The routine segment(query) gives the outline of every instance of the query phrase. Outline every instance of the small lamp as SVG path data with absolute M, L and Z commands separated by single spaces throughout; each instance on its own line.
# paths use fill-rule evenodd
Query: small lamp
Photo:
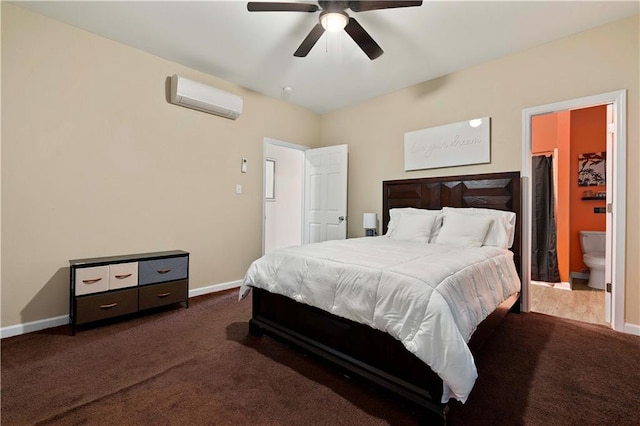
M 366 236 L 375 236 L 377 233 L 377 217 L 376 213 L 364 213 L 363 218 L 363 226 L 366 230 Z

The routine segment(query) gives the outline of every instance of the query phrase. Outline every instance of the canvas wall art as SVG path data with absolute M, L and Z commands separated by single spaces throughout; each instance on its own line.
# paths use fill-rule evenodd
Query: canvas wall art
M 605 178 L 606 174 L 606 152 L 597 152 L 595 153 L 587 153 L 579 154 L 579 167 L 578 186 L 605 186 L 606 182 Z
M 429 169 L 443 167 L 490 163 L 490 117 L 485 117 L 404 133 L 404 165 L 405 171 Z

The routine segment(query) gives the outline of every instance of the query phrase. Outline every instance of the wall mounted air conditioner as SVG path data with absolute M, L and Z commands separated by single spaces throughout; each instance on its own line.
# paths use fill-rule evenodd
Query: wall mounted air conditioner
M 235 120 L 242 113 L 243 103 L 242 97 L 233 94 L 174 74 L 171 78 L 171 87 L 170 102 L 177 105 L 189 108 Z

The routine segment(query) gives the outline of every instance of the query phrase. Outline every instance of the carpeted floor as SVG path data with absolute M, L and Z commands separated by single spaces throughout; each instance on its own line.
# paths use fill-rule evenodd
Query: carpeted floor
M 1 340 L 1 421 L 3 425 L 53 424 L 189 425 L 349 425 L 418 424 L 410 405 L 344 377 L 335 370 L 270 338 L 249 336 L 250 300 L 238 302 L 236 290 L 191 299 L 190 309 L 176 307 L 153 314 L 91 328 L 81 328 L 75 337 L 70 336 L 68 326 Z M 640 405 L 640 338 L 614 332 L 604 327 L 536 314 L 509 314 L 482 349 L 477 358 L 479 378 L 467 404 L 452 403 L 449 421 L 450 425 L 556 425 L 637 424 Z

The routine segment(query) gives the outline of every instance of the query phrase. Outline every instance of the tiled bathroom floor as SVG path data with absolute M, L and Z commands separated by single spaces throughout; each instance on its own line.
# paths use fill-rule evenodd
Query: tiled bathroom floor
M 590 323 L 606 325 L 605 318 L 605 292 L 602 290 L 596 290 L 587 286 L 587 280 L 573 279 L 573 290 L 569 290 L 555 289 L 551 287 L 536 285 L 531 285 L 531 311 Z

